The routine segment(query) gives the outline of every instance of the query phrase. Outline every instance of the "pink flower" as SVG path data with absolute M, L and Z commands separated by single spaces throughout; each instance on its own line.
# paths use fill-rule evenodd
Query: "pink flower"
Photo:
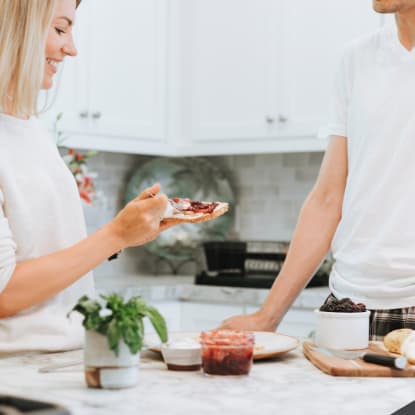
M 81 190 L 80 192 L 80 196 L 82 200 L 83 200 L 87 203 L 90 204 L 92 203 L 92 199 L 90 197 L 87 192 Z
M 95 155 L 95 153 L 88 152 L 84 154 L 78 153 L 72 149 L 68 149 L 68 155 L 64 157 L 65 161 L 75 178 L 78 188 L 81 199 L 90 205 L 96 195 L 96 191 L 94 182 L 90 174 L 89 175 L 86 163 L 89 157 Z M 97 175 L 91 174 L 95 177 Z

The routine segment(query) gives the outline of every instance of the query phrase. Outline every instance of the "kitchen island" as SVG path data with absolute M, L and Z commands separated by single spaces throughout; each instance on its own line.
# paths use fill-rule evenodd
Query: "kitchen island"
M 112 278 L 97 279 L 97 288 L 99 292 L 104 293 L 118 292 L 126 297 L 138 295 L 143 297 L 160 311 L 166 319 L 169 331 L 198 331 L 217 327 L 224 319 L 234 315 L 251 313 L 257 310 L 264 302 L 268 294 L 268 289 L 197 285 L 193 284 L 193 277 L 185 276 L 165 276 L 161 277 L 126 275 L 122 279 Z M 315 327 L 315 316 L 313 310 L 320 307 L 329 294 L 328 286 L 304 289 L 296 299 L 278 328 L 282 333 L 298 337 L 307 338 Z M 146 331 L 154 331 L 150 324 L 145 319 Z
M 116 391 L 89 389 L 85 386 L 82 363 L 50 373 L 40 373 L 39 368 L 55 363 L 71 362 L 82 359 L 82 351 L 47 354 L 30 353 L 0 358 L 0 393 L 57 403 L 66 407 L 74 415 L 115 415 L 129 415 L 148 414 L 155 415 L 236 414 L 270 414 L 311 415 L 334 414 L 338 415 L 372 413 L 378 415 L 388 415 L 415 399 L 415 378 L 356 378 L 332 377 L 321 372 L 305 359 L 301 347 L 285 355 L 268 361 L 259 361 L 255 363 L 249 376 L 233 377 L 207 376 L 199 372 L 175 372 L 167 370 L 159 355 L 148 351 L 142 353 L 138 385 L 134 388 Z

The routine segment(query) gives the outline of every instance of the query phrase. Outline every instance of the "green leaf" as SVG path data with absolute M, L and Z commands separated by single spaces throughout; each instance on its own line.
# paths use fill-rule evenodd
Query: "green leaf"
M 167 326 L 165 320 L 162 315 L 158 312 L 156 308 L 151 306 L 147 304 L 143 298 L 139 297 L 133 297 L 129 300 L 128 304 L 134 307 L 136 313 L 143 316 L 147 316 L 155 329 L 162 342 L 166 342 L 168 339 L 168 335 Z
M 142 348 L 144 336 L 144 323 L 142 318 L 138 320 L 138 322 L 137 327 L 141 342 L 140 349 Z
M 77 311 L 86 317 L 87 315 L 98 312 L 101 308 L 101 305 L 95 300 L 90 299 L 88 296 L 84 296 L 79 299 L 77 304 L 75 305 L 71 311 Z
M 89 150 L 85 152 L 84 155 L 87 158 L 89 158 L 97 155 L 98 153 L 98 152 L 93 150 Z
M 140 324 L 137 324 L 138 322 L 134 324 L 130 324 L 123 327 L 122 332 L 122 336 L 125 343 L 128 346 L 131 353 L 134 354 L 138 353 L 141 350 L 143 342 L 143 332 L 141 329 Z M 143 320 L 139 320 L 141 324 Z
M 87 315 L 83 321 L 83 325 L 87 331 L 88 330 L 99 331 L 101 324 L 101 318 L 98 313 L 92 313 L 94 314 Z
M 163 343 L 167 342 L 168 338 L 168 334 L 167 327 L 165 320 L 161 314 L 159 313 L 157 309 L 151 306 L 147 305 L 147 307 L 144 311 L 144 313 L 150 320 L 160 339 Z
M 153 307 L 148 305 L 142 297 L 137 296 L 130 298 L 126 303 L 121 295 L 114 293 L 109 295 L 100 295 L 105 304 L 103 304 L 86 296 L 81 297 L 71 311 L 76 311 L 80 313 L 84 316 L 83 325 L 86 330 L 96 331 L 106 336 L 109 347 L 118 357 L 120 341 L 123 340 L 132 354 L 138 353 L 143 346 L 144 332 L 143 318 L 148 317 L 153 325 L 162 342 L 167 342 L 167 329 L 165 321 L 162 315 Z M 113 312 L 110 315 L 100 314 L 100 310 L 107 308 Z
M 118 326 L 116 319 L 112 320 L 108 326 L 107 331 L 107 338 L 108 344 L 110 349 L 114 351 L 115 355 L 118 356 L 119 352 L 119 342 L 121 338 L 121 333 Z
M 121 310 L 122 310 L 124 303 L 123 298 L 118 294 L 114 293 L 107 296 L 103 295 L 100 296 L 107 302 L 107 308 L 111 309 L 113 312 L 115 314 Z

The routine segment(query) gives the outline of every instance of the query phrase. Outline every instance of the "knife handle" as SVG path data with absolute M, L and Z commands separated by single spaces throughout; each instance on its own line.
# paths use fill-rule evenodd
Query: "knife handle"
M 367 362 L 382 365 L 401 370 L 404 369 L 407 363 L 407 359 L 402 356 L 397 357 L 371 353 L 367 353 L 362 356 L 363 360 Z

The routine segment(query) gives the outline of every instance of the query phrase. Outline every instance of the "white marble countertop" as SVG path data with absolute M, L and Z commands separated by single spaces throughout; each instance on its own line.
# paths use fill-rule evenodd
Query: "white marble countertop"
M 262 414 L 318 415 L 334 413 L 338 415 L 371 413 L 379 415 L 388 415 L 414 399 L 414 378 L 356 378 L 334 377 L 322 373 L 304 358 L 300 348 L 274 360 L 256 362 L 249 376 L 235 377 L 206 376 L 199 372 L 177 372 L 167 371 L 164 364 L 157 355 L 150 352 L 143 352 L 138 385 L 131 389 L 116 391 L 89 389 L 85 387 L 82 365 L 66 368 L 54 373 L 39 373 L 37 369 L 48 364 L 81 359 L 81 350 L 58 354 L 28 354 L 11 357 L 0 357 L 0 394 L 8 394 L 55 403 L 65 406 L 74 415 L 112 415 L 116 414 L 129 415 L 145 414 L 158 415 L 174 415 L 217 414 L 236 415 L 257 413 Z

